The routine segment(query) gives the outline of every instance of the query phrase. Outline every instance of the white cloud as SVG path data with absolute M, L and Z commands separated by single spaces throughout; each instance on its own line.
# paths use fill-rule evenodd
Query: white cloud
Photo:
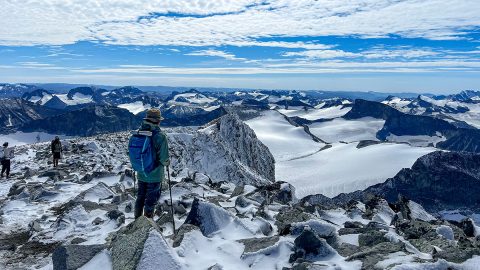
M 185 55 L 196 56 L 207 56 L 224 58 L 224 59 L 236 61 L 241 61 L 248 60 L 245 58 L 239 58 L 237 57 L 233 54 L 222 51 L 210 49 L 208 50 L 203 50 L 192 52 Z
M 326 59 L 335 58 L 354 57 L 358 57 L 359 55 L 360 54 L 350 52 L 346 52 L 342 50 L 305 50 L 307 51 L 293 52 L 287 52 L 283 54 L 283 56 L 290 57 L 296 56 L 303 57 L 309 59 Z
M 2 23 L 0 30 L 0 45 L 69 44 L 84 40 L 105 42 L 111 44 L 149 45 L 212 46 L 224 45 L 245 46 L 276 46 L 292 48 L 296 46 L 307 49 L 329 49 L 322 44 L 259 42 L 262 38 L 307 36 L 316 37 L 334 35 L 340 36 L 383 37 L 391 34 L 407 37 L 448 40 L 462 38 L 468 30 L 480 26 L 480 5 L 475 0 L 414 0 L 402 1 L 380 0 L 354 0 L 348 1 L 316 0 L 265 0 L 128 0 L 108 1 L 86 0 L 41 0 L 37 1 L 3 1 L 0 16 Z M 183 14 L 188 16 L 172 17 L 161 16 L 167 13 Z

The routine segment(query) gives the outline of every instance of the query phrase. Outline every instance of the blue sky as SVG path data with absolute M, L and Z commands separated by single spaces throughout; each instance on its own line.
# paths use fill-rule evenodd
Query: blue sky
M 124 85 L 151 85 L 293 89 L 349 90 L 396 92 L 401 91 L 418 92 L 449 93 L 467 89 L 480 89 L 480 6 L 476 0 L 354 0 L 347 1 L 321 0 L 164 0 L 160 1 L 134 0 L 100 1 L 90 0 L 43 0 L 34 2 L 6 1 L 0 10 L 2 21 L 0 31 L 0 82 L 55 82 Z

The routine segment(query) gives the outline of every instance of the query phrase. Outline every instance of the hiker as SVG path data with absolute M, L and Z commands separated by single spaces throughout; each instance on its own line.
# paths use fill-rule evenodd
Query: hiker
M 51 148 L 53 156 L 53 165 L 54 167 L 58 167 L 59 160 L 61 157 L 62 149 L 62 145 L 58 136 L 56 136 L 54 140 L 53 140 L 51 144 Z
M 0 151 L 0 156 L 2 168 L 1 171 L 1 175 L 2 179 L 3 177 L 6 172 L 6 178 L 9 178 L 10 174 L 11 162 L 11 160 L 14 156 L 14 152 L 13 148 L 9 148 L 8 146 L 8 142 L 3 143 L 3 147 Z
M 162 183 L 165 177 L 165 167 L 169 166 L 168 144 L 166 135 L 161 130 L 159 126 L 162 119 L 160 110 L 156 109 L 150 109 L 147 112 L 140 129 L 131 136 L 129 143 L 129 155 L 132 166 L 136 173 L 138 182 L 138 187 L 134 213 L 136 219 L 143 214 L 148 218 L 153 218 L 155 207 L 160 196 Z

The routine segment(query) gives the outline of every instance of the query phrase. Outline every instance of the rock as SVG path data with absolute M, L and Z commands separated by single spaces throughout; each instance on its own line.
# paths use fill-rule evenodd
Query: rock
M 197 226 L 189 224 L 182 224 L 175 235 L 173 245 L 171 246 L 176 247 L 180 246 L 180 245 L 183 240 L 185 234 L 192 231 L 197 230 L 201 230 Z
M 26 181 L 22 180 L 16 182 L 10 187 L 8 195 L 9 197 L 19 195 L 25 189 L 26 185 Z
M 275 218 L 276 218 L 276 220 L 275 224 L 277 227 L 280 235 L 285 235 L 290 234 L 290 228 L 292 223 L 303 222 L 309 220 L 313 218 L 313 216 L 309 214 L 304 212 L 300 209 L 294 208 L 288 208 L 280 211 Z
M 94 225 L 99 225 L 105 222 L 104 221 L 102 218 L 98 217 L 96 218 L 92 221 L 93 226 Z
M 239 195 L 243 194 L 244 190 L 244 185 L 238 185 L 237 187 L 236 185 L 231 195 L 231 197 L 239 196 Z
M 327 258 L 335 254 L 335 250 L 329 246 L 327 242 L 323 239 L 318 237 L 311 229 L 305 228 L 301 235 L 296 238 L 294 242 L 295 244 L 295 248 L 294 252 L 290 257 L 289 262 L 294 262 L 298 259 L 303 259 L 309 261 L 314 261 Z
M 244 239 L 238 240 L 236 241 L 245 245 L 244 251 L 242 252 L 246 253 L 250 253 L 258 251 L 269 247 L 272 246 L 280 240 L 280 236 L 270 236 L 272 237 L 254 238 Z
M 74 238 L 69 242 L 74 245 L 82 243 L 87 241 L 86 239 L 78 237 Z
M 295 197 L 295 189 L 291 184 L 287 183 L 282 183 L 279 190 L 275 195 L 273 200 L 283 204 L 287 204 L 296 200 Z
M 299 235 L 307 228 L 313 232 L 319 237 L 325 239 L 329 245 L 335 248 L 338 246 L 339 240 L 336 232 L 336 228 L 332 225 L 312 219 L 305 222 L 293 223 L 291 225 L 291 235 Z
M 360 251 L 360 247 L 347 243 L 341 243 L 336 249 L 336 250 L 341 256 L 346 257 L 350 256 Z
M 124 216 L 124 213 L 118 210 L 113 210 L 106 213 L 107 217 L 113 220 L 117 220 L 119 217 Z
M 463 231 L 467 237 L 475 237 L 475 226 L 473 222 L 470 218 L 466 218 L 468 219 L 464 219 L 460 222 L 459 226 Z
M 29 230 L 32 235 L 33 233 L 42 231 L 42 229 L 39 221 L 35 220 L 31 222 L 30 221 L 28 228 L 29 226 Z
M 131 213 L 133 209 L 133 204 L 132 202 L 128 202 L 125 206 L 125 213 Z
M 347 261 L 353 261 L 358 260 L 362 261 L 362 270 L 376 269 L 375 265 L 379 262 L 385 260 L 391 254 L 397 252 L 402 251 L 406 252 L 405 247 L 403 243 L 398 243 L 384 242 L 377 245 L 362 250 L 346 258 Z
M 53 169 L 52 170 L 46 171 L 38 175 L 38 177 L 48 177 L 49 179 L 57 181 L 60 180 L 64 179 L 67 175 L 63 170 Z
M 444 238 L 448 240 L 453 240 L 455 239 L 453 230 L 452 229 L 452 228 L 446 225 L 442 225 L 437 228 L 436 229 L 437 234 Z
M 383 242 L 388 242 L 389 240 L 385 237 L 385 233 L 384 232 L 374 231 L 373 230 L 368 232 L 360 234 L 358 240 L 360 246 L 367 246 L 371 247 Z
M 351 228 L 353 229 L 362 228 L 364 227 L 363 224 L 357 221 L 348 221 L 344 223 L 344 228 Z
M 98 145 L 95 141 L 88 141 L 90 142 L 86 142 L 82 145 L 84 150 L 90 151 L 91 152 L 95 152 L 99 151 L 100 147 Z
M 163 238 L 157 225 L 151 220 L 142 216 L 120 230 L 113 236 L 111 244 L 111 252 L 112 266 L 114 270 L 149 269 L 182 269 L 172 250 L 168 245 Z
M 30 187 L 28 187 L 30 195 L 30 200 L 34 202 L 46 200 L 48 200 L 48 197 L 55 196 L 59 194 L 59 192 L 46 189 L 42 184 L 40 184 Z
M 458 263 L 462 263 L 467 260 L 473 258 L 471 257 L 480 255 L 480 249 L 472 247 L 464 248 L 451 247 L 447 247 L 439 251 L 437 251 L 433 252 L 433 258 L 436 259 L 443 259 L 450 262 Z
M 27 179 L 25 178 L 29 178 L 35 175 L 36 172 L 33 170 L 27 167 L 25 170 L 23 177 L 23 178 Z
M 52 255 L 53 267 L 54 270 L 74 270 L 79 268 L 85 264 L 89 261 L 98 253 L 105 248 L 103 245 L 67 245 L 65 246 L 61 246 L 55 249 Z
M 216 264 L 208 268 L 207 270 L 223 270 L 224 268 L 224 267 L 217 263 Z
M 244 208 L 252 204 L 243 196 L 241 195 L 237 197 L 235 201 L 235 206 L 238 207 Z
M 187 213 L 187 211 L 185 207 L 180 203 L 176 203 L 174 202 L 173 206 L 175 214 L 179 214 L 182 215 Z
M 112 210 L 106 213 L 107 217 L 111 219 L 116 221 L 118 226 L 125 223 L 125 217 L 124 213 L 116 209 L 114 210 Z
M 210 203 L 205 202 L 195 198 L 190 211 L 184 223 L 193 225 L 198 226 L 203 234 L 207 236 L 219 230 L 230 223 L 233 218 L 231 214 L 222 208 Z

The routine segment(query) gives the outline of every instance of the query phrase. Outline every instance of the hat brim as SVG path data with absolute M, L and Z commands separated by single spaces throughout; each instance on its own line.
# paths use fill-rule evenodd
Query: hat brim
M 163 117 L 157 118 L 151 118 L 147 117 L 145 118 L 144 119 L 144 120 L 148 120 L 152 121 L 157 122 L 164 120 L 164 118 Z

